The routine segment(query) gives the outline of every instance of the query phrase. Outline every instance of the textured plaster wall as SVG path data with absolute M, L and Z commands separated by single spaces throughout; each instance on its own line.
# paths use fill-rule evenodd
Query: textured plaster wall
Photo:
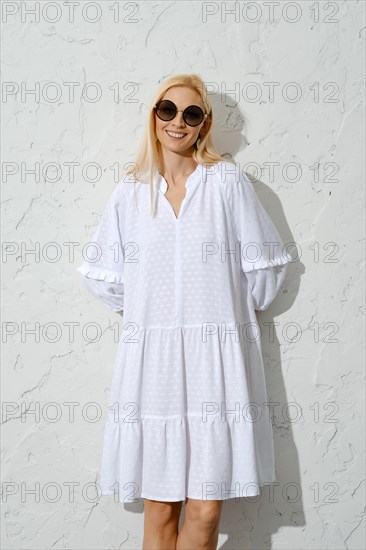
M 3 241 L 9 243 L 3 253 L 2 274 L 3 317 L 2 548 L 71 549 L 142 548 L 143 502 L 125 506 L 95 493 L 112 372 L 123 320 L 90 296 L 81 286 L 76 267 L 80 264 L 82 247 L 90 237 L 126 162 L 131 162 L 145 123 L 150 99 L 158 84 L 173 73 L 196 72 L 209 84 L 215 119 L 214 141 L 220 153 L 233 157 L 253 180 L 256 191 L 275 222 L 285 243 L 294 241 L 299 258 L 289 268 L 286 282 L 272 307 L 259 314 L 269 400 L 273 404 L 277 483 L 263 490 L 260 498 L 231 500 L 224 504 L 218 548 L 364 549 L 364 247 L 364 77 L 365 5 L 364 1 L 300 2 L 94 2 L 67 3 L 42 2 L 2 2 L 3 103 L 2 220 Z

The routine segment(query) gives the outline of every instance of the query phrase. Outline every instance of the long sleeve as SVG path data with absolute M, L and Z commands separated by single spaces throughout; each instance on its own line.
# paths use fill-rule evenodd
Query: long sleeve
M 247 278 L 253 299 L 254 308 L 258 310 L 266 310 L 275 298 L 285 278 L 288 266 L 293 259 L 285 248 L 278 231 L 270 217 L 259 200 L 252 184 L 247 177 L 241 174 L 230 175 L 227 189 L 229 202 L 233 215 L 237 238 L 240 243 L 240 258 L 241 268 Z
M 92 240 L 83 250 L 83 264 L 76 269 L 82 274 L 82 283 L 85 288 L 107 307 L 113 311 L 120 313 L 124 306 L 124 253 L 122 233 L 123 223 L 123 204 L 122 181 L 116 187 L 108 200 L 97 228 L 94 233 Z
M 274 300 L 284 281 L 288 266 L 286 265 L 282 265 L 278 266 L 270 267 L 250 271 L 245 273 L 250 287 L 255 309 L 258 310 L 266 310 Z
M 273 222 L 261 203 L 250 180 L 240 172 L 239 175 L 235 174 L 229 174 L 227 190 L 229 203 L 232 211 L 238 240 L 240 243 L 240 256 L 241 266 L 244 272 L 248 272 L 257 269 L 286 264 L 294 260 L 285 248 L 278 231 Z
M 124 306 L 124 286 L 123 284 L 94 279 L 87 276 L 82 276 L 82 283 L 88 291 L 92 294 L 108 308 L 117 313 L 122 313 Z

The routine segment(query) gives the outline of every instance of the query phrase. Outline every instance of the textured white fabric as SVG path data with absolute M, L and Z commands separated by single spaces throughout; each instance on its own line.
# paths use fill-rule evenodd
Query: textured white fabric
M 255 310 L 263 310 L 267 309 L 274 299 L 282 285 L 286 275 L 287 269 L 287 264 L 281 265 L 254 270 L 250 272 L 246 272 L 246 276 L 248 280 L 253 300 L 253 303 Z
M 117 184 L 105 208 L 87 257 L 79 268 L 89 290 L 114 312 L 123 309 L 123 334 L 118 346 L 111 390 L 110 407 L 106 423 L 100 477 L 102 494 L 117 493 L 121 501 L 129 502 L 141 497 L 164 501 L 181 501 L 188 497 L 195 499 L 223 499 L 260 494 L 259 486 L 275 481 L 275 471 L 272 428 L 267 400 L 259 328 L 254 310 L 267 308 L 273 301 L 283 281 L 291 256 L 287 254 L 275 226 L 258 199 L 250 181 L 230 163 L 222 162 L 209 169 L 200 164 L 186 181 L 186 193 L 177 218 L 166 196 L 167 182 L 156 172 L 154 182 L 156 217 L 150 217 L 150 187 L 142 181 L 134 182 L 127 176 Z
M 123 283 L 115 283 L 104 280 L 92 279 L 85 275 L 82 280 L 85 287 L 106 306 L 113 311 L 119 313 L 123 313 L 124 297 L 124 287 Z

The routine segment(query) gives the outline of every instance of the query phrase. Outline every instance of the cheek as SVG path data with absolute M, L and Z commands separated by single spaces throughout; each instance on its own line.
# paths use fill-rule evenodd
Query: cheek
M 163 129 L 161 124 L 157 124 L 156 127 L 156 133 L 157 137 L 161 138 L 163 137 L 165 133 Z
M 199 131 L 197 131 L 193 134 L 191 135 L 193 136 L 191 136 L 194 142 L 198 139 L 199 133 Z
M 161 132 L 163 128 L 166 123 L 163 122 L 165 121 L 161 121 L 157 116 L 156 118 L 155 125 L 156 131 L 160 131 Z

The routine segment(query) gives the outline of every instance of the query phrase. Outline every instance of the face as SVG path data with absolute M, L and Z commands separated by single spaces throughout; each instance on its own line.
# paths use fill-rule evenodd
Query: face
M 198 105 L 205 113 L 205 107 L 199 94 L 195 91 L 189 88 L 181 86 L 177 86 L 169 89 L 161 99 L 171 100 L 176 105 L 179 112 L 177 112 L 175 118 L 169 121 L 162 121 L 155 113 L 156 131 L 156 136 L 162 147 L 177 153 L 182 153 L 195 148 L 194 144 L 198 138 L 200 131 L 202 136 L 207 117 L 197 126 L 188 126 L 183 119 L 183 112 L 186 107 L 192 105 Z M 183 135 L 183 137 L 176 137 L 170 136 L 168 132 L 171 132 Z

